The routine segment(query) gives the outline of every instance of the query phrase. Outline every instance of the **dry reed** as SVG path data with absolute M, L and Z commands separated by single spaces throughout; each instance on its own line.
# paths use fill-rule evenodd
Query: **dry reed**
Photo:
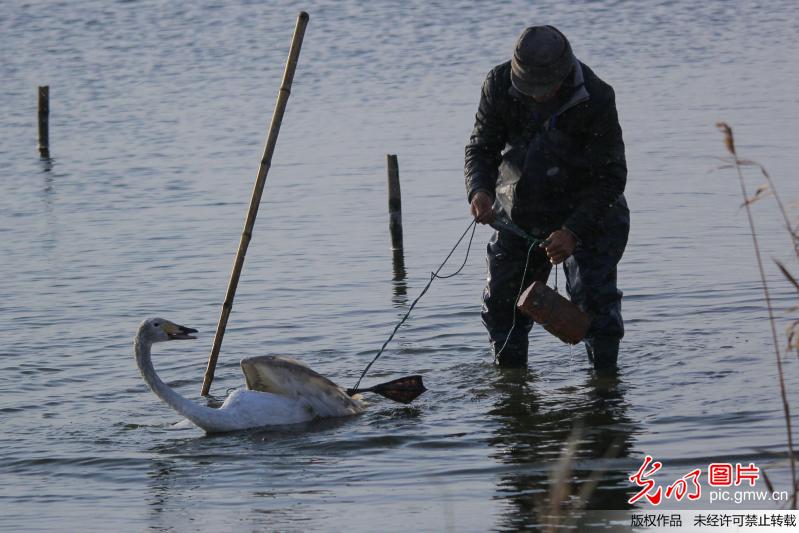
M 551 471 L 549 481 L 550 487 L 546 499 L 536 501 L 537 513 L 544 533 L 554 533 L 560 530 L 570 530 L 579 529 L 577 524 L 599 482 L 606 471 L 610 460 L 618 457 L 622 444 L 620 440 L 613 441 L 608 448 L 600 461 L 600 465 L 592 471 L 588 478 L 583 481 L 578 488 L 574 483 L 573 471 L 578 449 L 583 433 L 583 424 L 579 421 L 573 429 L 560 454 L 557 462 Z
M 750 205 L 764 197 L 769 193 L 774 197 L 785 224 L 785 228 L 789 233 L 796 257 L 799 259 L 799 226 L 792 224 L 785 207 L 769 174 L 763 166 L 757 162 L 738 158 L 732 129 L 727 123 L 721 122 L 716 125 L 724 136 L 724 144 L 731 156 L 722 168 L 734 168 L 737 173 L 743 199 L 743 206 L 746 210 L 763 291 L 767 308 L 778 372 L 779 383 L 787 433 L 792 484 L 791 509 L 797 509 L 797 491 L 798 493 L 797 477 L 790 412 L 785 383 L 780 344 L 777 333 L 776 318 L 762 259 L 761 249 Z M 758 188 L 753 196 L 748 195 L 742 167 L 757 167 L 768 183 Z M 794 349 L 799 356 L 799 320 L 795 320 L 788 328 L 787 336 L 788 342 L 786 353 Z M 799 294 L 799 284 L 781 262 L 774 260 L 782 273 L 793 285 Z M 772 493 L 774 489 L 764 471 L 764 478 Z M 789 311 L 792 312 L 799 310 L 799 305 Z

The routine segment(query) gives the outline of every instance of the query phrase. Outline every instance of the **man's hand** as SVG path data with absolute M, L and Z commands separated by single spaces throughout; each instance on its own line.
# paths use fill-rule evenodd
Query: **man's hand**
M 572 255 L 577 244 L 577 240 L 573 233 L 567 230 L 557 230 L 550 234 L 546 242 L 540 246 L 544 248 L 549 259 L 552 264 L 559 264 Z
M 493 210 L 493 201 L 489 194 L 483 191 L 478 191 L 472 197 L 470 210 L 472 215 L 478 223 L 485 224 L 489 224 L 493 222 L 495 218 L 495 214 Z

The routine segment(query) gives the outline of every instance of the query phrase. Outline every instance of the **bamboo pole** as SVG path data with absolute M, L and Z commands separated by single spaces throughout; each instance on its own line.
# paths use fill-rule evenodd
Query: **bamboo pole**
M 202 396 L 208 395 L 213 378 L 218 357 L 227 323 L 232 309 L 233 301 L 257 214 L 266 179 L 271 163 L 280 128 L 290 92 L 306 27 L 310 16 L 302 10 L 298 16 L 284 73 L 273 115 L 263 155 L 257 176 L 251 200 L 239 246 L 221 313 L 212 349 L 204 377 L 202 388 Z
M 388 188 L 389 226 L 393 250 L 401 250 L 403 247 L 403 239 L 401 209 L 401 196 L 397 155 L 393 154 L 387 154 L 387 168 Z
M 49 149 L 49 86 L 38 86 L 38 130 L 39 136 L 38 149 L 42 158 L 50 158 Z

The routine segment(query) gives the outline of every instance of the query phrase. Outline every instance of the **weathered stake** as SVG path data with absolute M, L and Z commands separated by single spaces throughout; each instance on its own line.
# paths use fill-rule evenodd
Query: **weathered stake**
M 401 196 L 397 155 L 393 154 L 387 154 L 388 192 L 389 197 L 388 202 L 390 220 L 389 225 L 391 236 L 393 250 L 401 250 L 403 246 L 402 219 L 401 214 Z
M 237 286 L 248 246 L 250 242 L 257 213 L 273 154 L 289 95 L 306 27 L 310 16 L 304 11 L 299 13 L 282 81 L 272 119 L 263 155 L 255 183 L 250 205 L 236 258 L 234 264 L 225 300 L 222 309 L 212 349 L 205 374 L 201 393 L 204 397 L 209 393 L 226 325 L 231 312 Z
M 41 157 L 46 158 L 50 158 L 49 149 L 49 86 L 38 86 L 38 126 L 39 138 L 38 147 Z

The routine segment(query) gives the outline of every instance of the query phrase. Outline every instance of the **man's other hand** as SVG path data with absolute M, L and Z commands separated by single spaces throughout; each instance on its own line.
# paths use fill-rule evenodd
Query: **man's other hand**
M 567 230 L 557 230 L 550 234 L 546 242 L 541 245 L 544 248 L 549 259 L 552 264 L 558 264 L 562 262 L 572 255 L 577 244 L 577 240 L 573 233 Z
M 485 224 L 489 224 L 493 222 L 495 218 L 495 214 L 493 210 L 493 201 L 489 194 L 483 191 L 477 191 L 472 197 L 470 209 L 472 215 L 478 223 Z

